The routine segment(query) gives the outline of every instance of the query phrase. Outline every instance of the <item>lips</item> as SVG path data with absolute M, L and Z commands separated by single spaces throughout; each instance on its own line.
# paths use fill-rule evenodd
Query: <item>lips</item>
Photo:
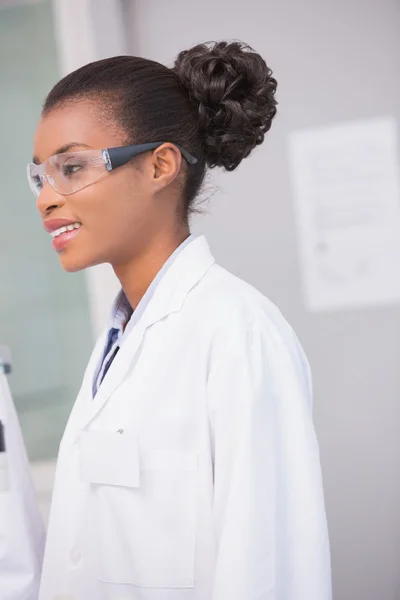
M 75 221 L 71 219 L 53 219 L 44 221 L 44 229 L 50 234 L 53 239 L 52 244 L 54 249 L 58 252 L 64 250 L 67 246 L 80 232 L 81 224 L 79 221 Z

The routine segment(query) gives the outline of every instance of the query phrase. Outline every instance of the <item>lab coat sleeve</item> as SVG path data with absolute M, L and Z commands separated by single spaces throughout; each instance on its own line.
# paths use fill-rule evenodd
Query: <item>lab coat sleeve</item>
M 307 361 L 290 327 L 282 333 L 275 327 L 257 322 L 252 329 L 241 332 L 230 324 L 230 334 L 221 336 L 215 343 L 210 363 L 208 394 L 214 458 L 214 516 L 218 551 L 212 600 L 331 600 L 330 556 L 318 448 L 311 415 L 311 386 Z

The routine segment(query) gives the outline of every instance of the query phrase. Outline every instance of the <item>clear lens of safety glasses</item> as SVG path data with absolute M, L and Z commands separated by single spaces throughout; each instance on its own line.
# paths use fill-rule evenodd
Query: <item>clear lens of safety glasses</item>
M 35 196 L 38 197 L 47 181 L 57 193 L 63 195 L 70 195 L 92 184 L 98 179 L 108 172 L 109 168 L 106 164 L 107 160 L 107 153 L 102 150 L 89 150 L 85 151 L 70 152 L 54 155 L 38 166 L 32 162 L 28 166 L 27 174 L 30 187 Z
M 57 193 L 67 196 L 74 193 L 92 184 L 108 172 L 124 165 L 134 157 L 148 151 L 154 150 L 166 142 L 150 142 L 141 144 L 123 146 L 98 150 L 92 150 L 62 153 L 54 155 L 39 165 L 32 163 L 28 164 L 28 179 L 30 187 L 36 197 L 38 197 L 47 181 Z M 196 158 L 179 145 L 175 144 L 188 164 L 193 166 L 198 162 Z

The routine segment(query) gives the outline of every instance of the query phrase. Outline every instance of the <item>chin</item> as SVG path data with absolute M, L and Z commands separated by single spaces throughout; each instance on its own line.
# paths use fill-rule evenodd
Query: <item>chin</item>
M 75 256 L 71 253 L 65 252 L 61 252 L 59 255 L 61 265 L 66 272 L 73 273 L 81 271 L 90 267 L 95 266 L 101 263 L 102 261 L 80 255 L 81 256 Z

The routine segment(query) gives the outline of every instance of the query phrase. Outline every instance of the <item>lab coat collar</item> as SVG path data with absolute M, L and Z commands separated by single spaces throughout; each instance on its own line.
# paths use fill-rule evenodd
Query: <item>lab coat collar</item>
M 181 309 L 186 298 L 191 290 L 205 274 L 215 261 L 204 235 L 192 240 L 177 256 L 159 283 L 155 291 L 152 299 L 143 315 L 142 320 L 147 327 L 162 319 L 172 313 L 177 312 Z
M 124 379 L 128 370 L 134 366 L 137 354 L 145 333 L 148 328 L 172 313 L 180 311 L 187 296 L 215 262 L 204 236 L 200 236 L 187 245 L 177 257 L 160 282 L 140 320 L 130 332 L 105 377 L 94 399 L 92 399 L 91 388 L 95 367 L 98 362 L 104 343 L 104 335 L 99 341 L 94 351 L 85 375 L 83 384 L 66 431 L 66 438 L 69 429 L 72 433 L 89 425 Z

